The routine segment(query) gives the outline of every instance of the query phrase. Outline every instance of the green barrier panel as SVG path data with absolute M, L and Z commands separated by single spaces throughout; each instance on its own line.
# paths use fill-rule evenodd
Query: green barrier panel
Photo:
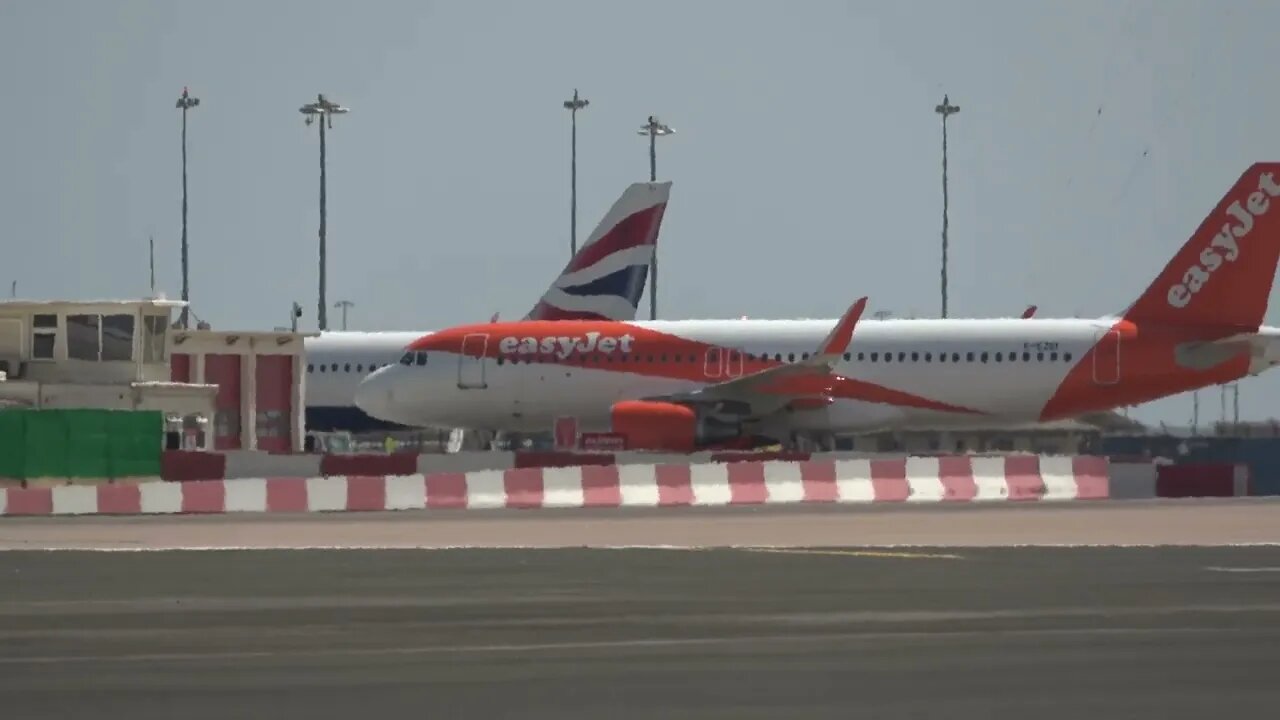
M 160 475 L 163 443 L 164 415 L 158 411 L 121 411 L 90 409 L 31 410 L 16 409 L 0 411 L 0 477 L 19 479 L 44 478 L 86 478 L 101 479 Z
M 107 451 L 110 463 L 112 477 L 160 476 L 161 471 L 161 459 L 163 447 L 164 417 L 160 411 L 112 411 L 107 421 L 109 441 Z
M 34 411 L 26 414 L 26 439 L 23 478 L 68 478 L 68 462 L 69 454 L 66 418 L 62 411 Z
M 20 408 L 0 410 L 0 477 L 22 480 L 25 476 L 25 417 L 30 411 Z
M 111 478 L 111 471 L 108 460 L 108 421 L 109 411 L 93 409 L 68 409 L 59 411 L 63 417 L 66 430 L 67 478 Z

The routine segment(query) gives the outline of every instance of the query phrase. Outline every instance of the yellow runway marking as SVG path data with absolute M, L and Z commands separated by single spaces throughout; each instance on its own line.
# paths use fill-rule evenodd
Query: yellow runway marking
M 925 559 L 963 559 L 961 555 L 890 551 L 856 550 L 822 549 L 751 547 L 741 549 L 750 552 L 763 552 L 772 553 L 826 555 L 862 557 Z

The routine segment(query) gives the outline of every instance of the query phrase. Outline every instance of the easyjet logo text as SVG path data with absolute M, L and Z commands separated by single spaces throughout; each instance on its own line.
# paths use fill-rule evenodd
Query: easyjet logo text
M 1185 308 L 1211 279 L 1212 275 L 1227 262 L 1235 263 L 1241 254 L 1240 242 L 1254 230 L 1256 219 L 1268 213 L 1271 199 L 1280 196 L 1280 187 L 1270 172 L 1260 175 L 1257 190 L 1251 193 L 1245 201 L 1235 200 L 1226 210 L 1228 218 L 1207 246 L 1200 251 L 1198 262 L 1186 269 L 1180 282 L 1169 288 L 1167 298 L 1169 305 L 1175 308 Z
M 501 354 L 535 355 L 533 354 L 552 355 L 562 360 L 575 353 L 583 354 L 595 352 L 610 354 L 620 350 L 624 353 L 630 353 L 635 339 L 632 335 L 623 335 L 619 337 L 605 336 L 598 332 L 587 332 L 585 336 L 537 337 L 504 337 L 498 342 Z

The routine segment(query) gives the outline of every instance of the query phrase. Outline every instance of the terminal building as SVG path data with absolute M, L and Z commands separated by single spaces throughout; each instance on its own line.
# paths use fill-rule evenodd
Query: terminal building
M 170 436 L 177 437 L 181 447 L 212 450 L 235 449 L 301 452 L 304 443 L 304 361 L 303 333 L 216 331 L 208 328 L 186 329 L 173 326 L 173 310 L 185 307 L 183 302 L 155 298 L 139 300 L 67 301 L 0 301 L 0 405 L 40 408 L 90 408 L 164 411 Z

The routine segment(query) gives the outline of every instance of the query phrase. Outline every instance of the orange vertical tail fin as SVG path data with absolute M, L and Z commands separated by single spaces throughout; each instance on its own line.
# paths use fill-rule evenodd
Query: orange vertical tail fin
M 1124 314 L 1124 319 L 1140 324 L 1149 323 L 1167 325 L 1224 326 L 1255 330 L 1263 321 L 1280 256 L 1280 163 L 1255 163 L 1242 175 L 1152 284 Z

